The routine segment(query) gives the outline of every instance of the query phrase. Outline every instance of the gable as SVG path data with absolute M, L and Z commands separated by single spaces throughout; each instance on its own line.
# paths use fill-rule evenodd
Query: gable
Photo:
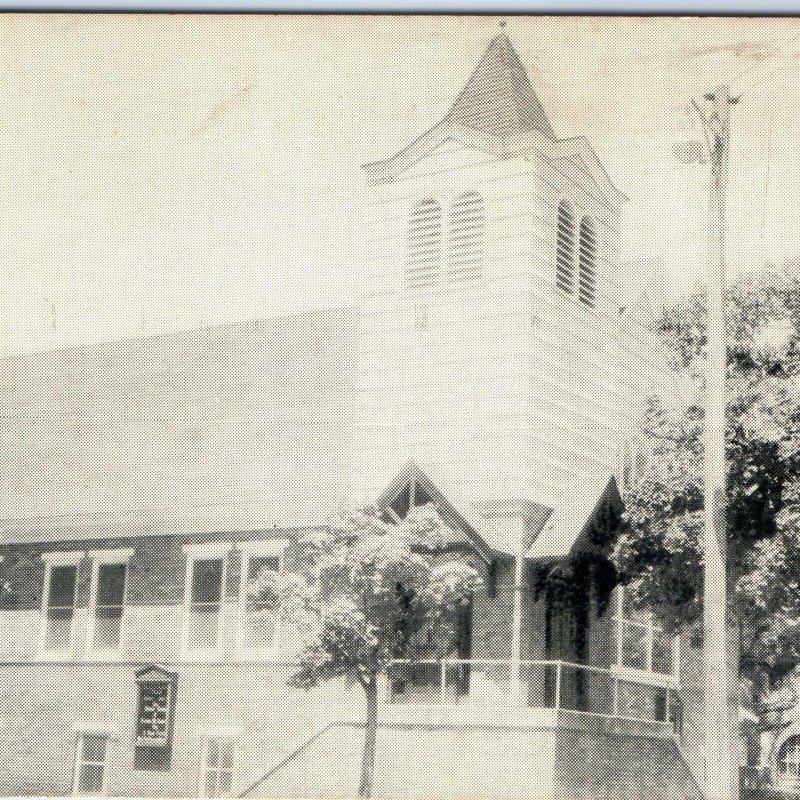
M 442 520 L 446 523 L 453 535 L 447 544 L 452 545 L 465 545 L 475 549 L 485 560 L 490 561 L 492 556 L 492 549 L 476 532 L 470 524 L 450 503 L 427 476 L 411 461 L 399 474 L 379 497 L 375 504 L 378 511 L 386 521 L 398 521 L 405 518 L 411 509 L 429 504 L 433 504 Z

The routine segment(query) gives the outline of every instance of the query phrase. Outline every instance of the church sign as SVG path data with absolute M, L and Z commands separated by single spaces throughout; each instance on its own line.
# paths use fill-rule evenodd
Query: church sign
M 177 674 L 169 672 L 152 664 L 136 673 L 136 681 L 138 688 L 136 732 L 136 746 L 167 747 L 171 740 L 173 727 Z

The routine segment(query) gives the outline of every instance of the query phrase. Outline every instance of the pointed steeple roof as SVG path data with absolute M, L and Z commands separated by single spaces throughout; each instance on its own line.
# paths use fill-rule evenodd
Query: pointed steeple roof
M 564 159 L 587 172 L 605 198 L 617 207 L 627 200 L 626 196 L 616 188 L 586 138 L 581 136 L 560 139 L 556 136 L 521 62 L 508 37 L 502 32 L 492 39 L 469 80 L 444 118 L 416 140 L 389 158 L 362 165 L 371 186 L 395 179 L 449 140 L 499 155 L 515 155 L 533 149 L 552 161 Z
M 449 119 L 472 129 L 502 137 L 537 130 L 554 139 L 554 132 L 516 51 L 505 33 L 500 33 L 492 39 L 473 73 L 447 115 Z

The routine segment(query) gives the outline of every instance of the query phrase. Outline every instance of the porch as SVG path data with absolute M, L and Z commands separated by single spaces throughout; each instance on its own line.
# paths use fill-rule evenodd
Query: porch
M 680 729 L 681 715 L 677 681 L 667 676 L 649 676 L 644 679 L 614 667 L 606 668 L 555 660 L 442 659 L 396 660 L 388 667 L 382 699 L 392 719 L 411 721 L 427 718 L 457 721 L 480 720 L 502 722 L 539 721 L 549 725 L 568 718 L 577 722 L 580 717 L 619 721 L 627 731 L 642 724 L 647 732 L 671 735 Z

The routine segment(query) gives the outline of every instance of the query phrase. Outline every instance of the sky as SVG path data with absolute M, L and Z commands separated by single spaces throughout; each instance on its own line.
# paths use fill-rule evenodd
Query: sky
M 0 14 L 0 351 L 15 353 L 262 317 L 352 301 L 357 284 L 361 226 L 357 209 L 366 192 L 359 165 L 390 156 L 442 119 L 498 28 L 497 17 L 325 16 L 27 15 Z M 559 137 L 585 135 L 619 188 L 630 198 L 623 212 L 623 282 L 655 275 L 654 293 L 671 298 L 687 292 L 702 278 L 708 165 L 682 165 L 672 156 L 674 143 L 701 135 L 689 103 L 725 80 L 742 99 L 733 109 L 728 238 L 730 276 L 799 255 L 800 162 L 794 145 L 800 138 L 800 21 L 790 19 L 684 18 L 506 17 L 506 28 Z

